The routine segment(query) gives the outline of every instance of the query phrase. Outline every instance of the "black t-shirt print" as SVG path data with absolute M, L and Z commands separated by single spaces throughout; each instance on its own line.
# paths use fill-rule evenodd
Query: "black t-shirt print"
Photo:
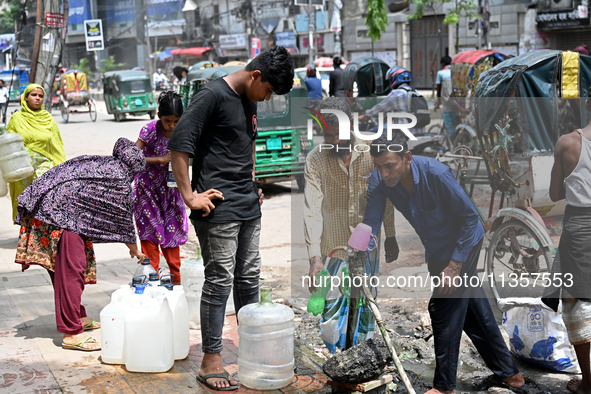
M 190 219 L 222 223 L 255 219 L 261 217 L 258 192 L 255 182 L 252 180 L 253 162 L 252 144 L 256 136 L 256 104 L 249 101 L 247 97 L 236 93 L 222 77 L 209 83 L 197 92 L 175 128 L 168 145 L 169 149 L 188 153 L 193 157 L 192 174 L 192 188 L 200 193 L 213 188 L 223 192 L 224 200 L 216 199 L 212 200 L 216 207 L 207 217 L 202 217 L 204 211 L 191 211 Z

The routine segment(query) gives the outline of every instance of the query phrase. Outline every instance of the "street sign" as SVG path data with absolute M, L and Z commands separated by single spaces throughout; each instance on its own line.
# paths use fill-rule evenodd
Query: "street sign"
M 98 19 L 98 20 L 84 20 L 85 32 L 85 38 L 87 51 L 95 51 L 104 49 L 104 44 L 102 24 L 102 20 Z
M 53 13 L 47 12 L 46 15 L 46 27 L 51 28 L 63 28 L 64 26 L 64 15 L 59 13 Z
M 309 1 L 307 0 L 294 0 L 294 5 L 299 6 L 309 6 Z M 323 6 L 325 5 L 325 1 L 323 0 L 311 0 L 311 4 L 314 6 Z
M 251 57 L 253 58 L 259 55 L 260 54 L 261 46 L 261 42 L 260 38 L 256 37 L 252 37 L 254 38 L 251 38 Z

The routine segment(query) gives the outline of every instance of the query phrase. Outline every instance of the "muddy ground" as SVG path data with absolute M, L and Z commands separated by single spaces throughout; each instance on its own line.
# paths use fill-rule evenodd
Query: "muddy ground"
M 307 260 L 297 262 L 292 258 L 294 244 L 301 244 L 290 232 L 298 226 L 291 223 L 295 202 L 302 199 L 302 193 L 292 193 L 292 189 L 281 185 L 270 185 L 264 188 L 265 200 L 263 211 L 260 249 L 262 258 L 261 284 L 272 286 L 274 300 L 285 300 L 294 309 L 296 328 L 296 341 L 324 360 L 332 356 L 325 347 L 319 335 L 320 316 L 316 317 L 306 311 L 307 299 L 292 295 L 292 286 L 296 282 L 295 277 L 307 272 Z M 405 368 L 413 378 L 413 384 L 417 393 L 425 393 L 431 386 L 435 367 L 432 330 L 427 309 L 428 295 L 421 298 L 378 298 L 379 307 L 399 356 Z M 412 270 L 424 264 L 424 250 L 412 228 L 400 214 L 396 219 L 397 238 L 401 249 L 400 257 L 395 264 L 386 264 L 382 253 L 380 264 L 380 273 L 392 273 L 399 268 Z M 464 334 L 462 338 L 458 368 L 458 382 L 456 393 L 478 393 L 470 385 L 491 374 L 468 337 Z M 567 374 L 553 373 L 518 361 L 517 365 L 526 378 L 528 392 L 532 394 L 545 393 L 566 393 L 566 383 L 572 376 Z M 192 230 L 189 241 L 182 249 L 183 256 L 188 259 L 197 257 L 197 240 Z M 485 188 L 476 188 L 474 197 L 477 203 L 487 213 L 490 190 Z M 499 324 L 502 313 L 491 303 Z M 500 389 L 489 389 L 489 393 L 500 393 Z M 402 381 L 399 386 L 404 391 Z M 381 335 L 377 329 L 376 335 Z M 501 328 L 503 335 L 508 338 Z

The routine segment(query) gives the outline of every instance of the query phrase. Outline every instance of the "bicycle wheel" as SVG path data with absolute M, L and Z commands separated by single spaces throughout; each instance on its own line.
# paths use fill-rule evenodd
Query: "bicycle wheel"
M 549 285 L 544 278 L 550 278 L 550 274 L 553 256 L 548 246 L 543 246 L 541 241 L 527 224 L 514 219 L 501 224 L 494 233 L 486 255 L 487 276 L 496 300 L 512 297 L 519 297 L 538 298 L 542 296 L 545 290 Z
M 68 123 L 69 119 L 69 115 L 70 113 L 69 108 L 65 108 L 67 107 L 62 103 L 60 107 L 61 116 L 64 123 Z
M 88 105 L 89 105 L 89 109 L 90 117 L 92 122 L 96 122 L 97 118 L 97 107 L 95 102 L 94 101 L 90 101 Z
M 434 124 L 430 126 L 427 131 L 428 133 L 437 134 L 441 134 L 442 130 L 445 127 L 442 125 L 438 124 Z
M 435 124 L 430 127 L 429 126 L 428 133 L 429 133 L 441 135 L 443 136 L 443 141 L 442 139 L 441 144 L 449 151 L 453 150 L 452 149 L 452 145 L 451 140 L 449 136 L 448 130 L 445 126 L 445 123 L 441 124 Z

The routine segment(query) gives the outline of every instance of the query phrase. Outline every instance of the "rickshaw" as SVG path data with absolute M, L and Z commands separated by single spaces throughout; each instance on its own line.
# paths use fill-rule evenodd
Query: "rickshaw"
M 290 93 L 283 95 L 272 94 L 271 99 L 257 104 L 257 137 L 255 141 L 255 179 L 258 184 L 265 184 L 286 181 L 295 178 L 300 191 L 303 191 L 305 184 L 304 169 L 307 153 L 313 149 L 313 138 L 312 131 L 307 130 L 305 121 L 299 121 L 298 114 L 295 114 L 293 101 L 303 102 L 308 99 L 307 89 L 300 78 L 296 75 L 294 79 L 294 84 Z M 180 91 L 186 108 L 189 104 L 191 99 L 199 89 L 214 80 L 244 68 L 244 66 L 227 66 L 225 67 L 211 67 L 203 69 L 191 69 L 187 77 L 188 83 L 181 86 Z
M 77 113 L 88 112 L 92 121 L 95 122 L 97 118 L 97 106 L 95 100 L 91 98 L 88 89 L 88 81 L 86 73 L 78 70 L 69 70 L 61 75 L 59 82 L 59 88 L 58 93 L 60 110 L 63 121 L 68 124 L 70 113 Z
M 116 121 L 121 121 L 128 115 L 139 116 L 148 114 L 151 120 L 155 118 L 157 111 L 157 105 L 154 98 L 149 74 L 144 71 L 139 71 L 128 70 L 124 71 L 114 71 L 105 73 L 103 77 L 104 96 L 107 112 L 114 115 Z
M 470 196 L 467 185 L 488 184 L 492 187 L 488 218 L 481 217 L 490 241 L 485 258 L 486 269 L 494 295 L 502 311 L 516 305 L 537 305 L 531 299 L 541 297 L 546 287 L 541 281 L 553 274 L 552 266 L 562 228 L 562 218 L 565 207 L 565 201 L 552 202 L 549 197 L 550 173 L 554 162 L 553 149 L 560 135 L 587 124 L 589 114 L 584 110 L 587 87 L 591 85 L 591 57 L 574 52 L 550 50 L 539 50 L 508 59 L 489 70 L 480 80 L 475 90 L 476 129 L 482 157 L 488 171 L 488 176 L 468 176 L 466 163 L 471 157 L 464 155 L 460 162 L 460 184 Z M 501 195 L 498 212 L 493 216 L 494 197 L 497 190 Z M 511 127 L 517 128 L 522 137 L 516 144 L 512 142 Z M 508 286 L 513 279 L 519 280 L 519 286 Z M 512 149 L 517 143 L 522 149 Z
M 0 79 L 4 80 L 4 86 L 10 90 L 9 97 L 10 101 L 19 101 L 21 94 L 29 83 L 28 69 L 16 69 L 14 70 L 5 70 L 0 72 Z
M 507 56 L 497 51 L 480 49 L 478 50 L 466 51 L 456 55 L 452 60 L 451 73 L 451 77 L 453 92 L 453 96 L 459 106 L 465 107 L 466 101 L 475 96 L 475 90 L 479 79 L 482 74 L 505 60 Z M 474 117 L 470 109 L 470 104 L 468 101 L 468 110 L 464 120 L 456 126 L 455 130 L 450 134 L 446 129 L 445 133 L 443 125 L 435 125 L 430 128 L 429 132 L 438 132 L 445 135 L 447 145 L 451 150 L 460 146 L 458 153 L 466 146 L 475 151 L 478 145 Z
M 349 62 L 345 68 L 343 74 L 343 79 L 344 89 L 348 97 L 365 97 L 386 96 L 391 90 L 391 89 L 385 78 L 387 72 L 390 67 L 386 62 L 374 57 L 363 57 Z M 374 100 L 362 100 L 367 102 L 368 108 L 377 102 Z

